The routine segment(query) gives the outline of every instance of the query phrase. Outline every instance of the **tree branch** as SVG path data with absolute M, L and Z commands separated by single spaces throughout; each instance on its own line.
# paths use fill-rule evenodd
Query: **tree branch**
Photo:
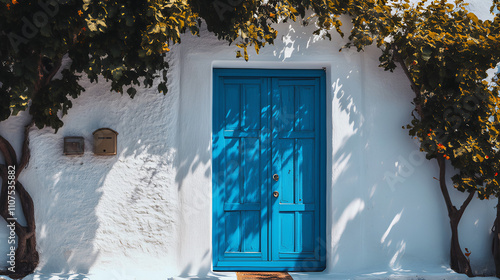
M 49 73 L 45 74 L 44 69 L 43 61 L 42 60 L 43 58 L 41 54 L 39 55 L 38 64 L 38 78 L 34 88 L 34 93 L 31 99 L 33 100 L 39 91 L 45 86 L 49 84 L 52 79 L 58 72 L 62 64 L 62 57 L 58 59 L 56 63 Z
M 24 215 L 26 219 L 29 232 L 34 232 L 36 227 L 35 223 L 34 222 L 34 205 L 33 201 L 31 197 L 22 184 L 18 181 L 16 183 L 16 191 L 20 198 L 22 208 Z
M 475 194 L 475 190 L 471 192 L 470 191 L 467 198 L 463 203 L 459 210 L 459 217 L 461 217 L 466 208 L 469 204 L 473 198 Z
M 446 170 L 445 162 L 444 158 L 438 157 L 436 158 L 438 163 L 440 173 L 439 174 L 439 178 L 440 188 L 444 198 L 447 207 L 448 213 L 451 217 L 452 214 L 457 211 L 456 207 L 454 206 L 452 202 L 447 188 L 446 181 Z
M 5 164 L 13 166 L 17 165 L 17 159 L 15 151 L 9 142 L 4 138 L 0 135 L 0 150 L 2 153 L 5 159 Z
M 6 175 L 7 170 L 7 166 L 3 164 L 0 164 L 0 178 L 3 178 L 5 172 Z
M 23 144 L 21 161 L 19 165 L 16 169 L 16 177 L 18 177 L 21 171 L 28 165 L 30 158 L 31 155 L 29 145 L 29 132 L 30 128 L 35 124 L 32 117 L 30 121 L 25 127 L 24 132 L 24 139 Z
M 413 80 L 407 66 L 398 51 L 397 46 L 393 45 L 393 47 L 392 45 L 394 61 L 395 61 L 400 64 L 400 65 L 408 79 L 410 81 L 411 87 L 417 99 L 421 97 L 421 93 L 420 90 L 416 84 Z M 420 104 L 416 103 L 415 106 L 417 111 L 421 118 L 422 116 L 423 118 L 423 112 L 422 108 Z
M 40 53 L 38 56 L 38 66 L 37 64 L 38 77 L 34 85 L 34 89 L 32 99 L 34 99 L 35 95 L 39 92 L 42 87 L 42 83 L 44 75 L 43 73 L 43 69 L 42 56 Z
M 54 66 L 50 73 L 49 73 L 45 76 L 44 77 L 44 81 L 43 79 L 44 85 L 48 85 L 52 79 L 58 72 L 62 64 L 62 57 L 61 57 Z
M 29 274 L 33 273 L 39 262 L 39 255 L 36 249 L 36 229 L 33 200 L 22 184 L 18 181 L 20 172 L 26 165 L 29 160 L 29 150 L 28 134 L 32 121 L 25 128 L 25 140 L 23 150 L 28 152 L 27 157 L 23 151 L 22 160 L 23 167 L 16 166 L 16 175 L 14 179 L 16 192 L 19 197 L 15 204 L 20 203 L 27 226 L 21 225 L 13 215 L 13 209 L 9 209 L 9 202 L 12 198 L 8 188 L 13 185 L 8 178 L 8 169 L 6 165 L 0 164 L 0 175 L 1 179 L 0 192 L 0 216 L 5 220 L 7 224 L 13 226 L 17 239 L 17 246 L 15 253 L 16 257 L 15 262 L 16 272 L 8 271 L 0 271 L 0 274 L 7 275 L 14 279 L 22 278 Z M 16 156 L 14 150 L 8 141 L 0 136 L 0 144 L 1 152 L 5 154 L 8 162 L 12 162 L 16 160 Z

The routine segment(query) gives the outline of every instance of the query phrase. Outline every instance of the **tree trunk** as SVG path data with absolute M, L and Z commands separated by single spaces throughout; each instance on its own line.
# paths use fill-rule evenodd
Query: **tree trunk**
M 453 217 L 450 222 L 452 234 L 451 238 L 450 257 L 450 267 L 456 272 L 465 274 L 470 277 L 473 277 L 473 275 L 469 260 L 464 255 L 460 245 L 459 240 L 458 230 L 459 218 L 455 223 Z
M 493 238 L 492 249 L 493 257 L 495 262 L 496 276 L 498 278 L 500 278 L 500 197 L 498 198 L 497 207 L 497 212 L 496 219 L 495 219 L 492 231 L 493 231 Z
M 446 204 L 452 233 L 450 252 L 450 266 L 455 272 L 465 274 L 470 277 L 474 277 L 469 261 L 463 253 L 459 243 L 458 226 L 464 211 L 474 196 L 475 191 L 470 192 L 468 196 L 461 206 L 459 210 L 454 206 L 449 195 L 446 183 L 446 163 L 444 158 L 438 152 L 437 159 L 439 170 L 439 177 L 440 189 Z M 411 85 L 411 88 L 415 94 L 416 99 L 421 98 L 420 88 L 415 84 L 409 71 L 397 48 L 393 44 L 394 57 L 394 61 L 400 64 Z M 415 109 L 421 118 L 425 118 L 422 104 L 415 102 Z
M 464 255 L 459 242 L 458 225 L 465 210 L 474 196 L 475 191 L 471 192 L 458 210 L 451 201 L 446 183 L 446 169 L 445 159 L 438 157 L 437 159 L 440 172 L 440 176 L 439 180 L 440 184 L 440 188 L 444 198 L 448 212 L 452 234 L 451 238 L 450 257 L 450 266 L 455 272 L 465 274 L 470 277 L 474 277 L 469 261 Z
M 31 119 L 24 129 L 24 139 L 21 157 L 21 161 L 17 162 L 17 157 L 15 151 L 9 142 L 0 135 L 0 151 L 3 155 L 5 160 L 5 164 L 0 164 L 1 189 L 0 190 L 0 215 L 6 221 L 8 225 L 12 224 L 15 229 L 14 231 L 18 241 L 14 244 L 9 244 L 9 250 L 12 245 L 16 245 L 15 250 L 15 260 L 14 271 L 8 269 L 0 272 L 1 275 L 6 275 L 15 279 L 23 278 L 28 275 L 34 272 L 39 262 L 39 255 L 36 248 L 36 230 L 33 200 L 22 184 L 18 180 L 20 174 L 28 164 L 30 159 L 29 138 L 29 130 L 35 124 L 31 115 Z M 43 64 L 43 57 L 40 53 L 38 63 L 38 81 L 35 83 L 34 90 L 31 100 L 34 100 L 44 86 L 47 86 L 53 78 L 59 71 L 62 65 L 62 57 L 55 62 L 52 70 L 48 73 L 45 72 Z M 17 194 L 19 199 L 15 204 L 16 208 L 20 203 L 26 222 L 26 226 L 19 224 L 16 219 L 12 216 L 13 212 L 9 208 L 9 199 L 12 200 L 9 190 L 15 184 L 15 194 Z M 15 176 L 14 180 L 7 178 L 10 176 L 9 171 L 14 167 L 15 171 Z
M 0 274 L 9 276 L 10 278 L 19 279 L 33 273 L 39 262 L 39 255 L 36 248 L 36 230 L 33 200 L 22 184 L 18 180 L 20 174 L 27 165 L 30 157 L 29 142 L 29 130 L 33 124 L 31 121 L 25 128 L 24 133 L 24 140 L 22 154 L 20 163 L 17 162 L 17 157 L 14 149 L 6 139 L 0 136 L 0 151 L 3 155 L 5 159 L 5 165 L 0 164 L 0 175 L 2 182 L 0 193 L 0 216 L 2 216 L 8 225 L 12 225 L 13 230 L 18 239 L 15 243 L 9 244 L 9 248 L 13 246 L 15 254 L 9 250 L 9 254 L 12 254 L 15 259 L 13 263 L 8 264 L 8 269 L 0 271 Z M 21 206 L 26 222 L 26 227 L 17 222 L 17 217 L 13 216 L 12 208 L 9 209 L 9 201 L 15 200 L 15 207 Z M 10 192 L 15 185 L 15 194 L 17 194 L 17 200 Z M 12 171 L 15 170 L 14 178 L 12 178 Z

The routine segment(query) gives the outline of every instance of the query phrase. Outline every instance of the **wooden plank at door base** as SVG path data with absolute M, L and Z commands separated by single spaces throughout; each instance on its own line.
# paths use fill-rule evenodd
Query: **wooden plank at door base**
M 293 278 L 287 273 L 289 272 L 236 272 L 238 280 L 282 280 L 280 279 L 287 280 L 293 280 Z

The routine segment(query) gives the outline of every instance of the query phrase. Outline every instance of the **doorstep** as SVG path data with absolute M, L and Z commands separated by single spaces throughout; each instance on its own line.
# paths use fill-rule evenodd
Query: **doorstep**
M 236 272 L 237 278 L 237 280 L 293 280 L 293 278 L 286 272 Z

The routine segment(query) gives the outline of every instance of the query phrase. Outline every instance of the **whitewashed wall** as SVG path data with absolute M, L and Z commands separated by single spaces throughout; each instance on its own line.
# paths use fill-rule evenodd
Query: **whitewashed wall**
M 295 273 L 295 279 L 387 278 L 402 275 L 450 275 L 448 261 L 450 233 L 444 202 L 438 188 L 436 163 L 427 161 L 418 151 L 418 146 L 401 127 L 411 120 L 412 96 L 407 79 L 400 70 L 390 73 L 378 68 L 378 51 L 372 48 L 361 54 L 351 50 L 337 51 L 345 42 L 336 34 L 330 42 L 310 35 L 315 27 L 302 27 L 296 24 L 280 24 L 279 29 L 281 36 L 274 46 L 266 46 L 258 56 L 250 51 L 250 63 L 235 58 L 236 47 L 218 41 L 205 30 L 200 38 L 185 36 L 181 46 L 174 47 L 170 55 L 169 92 L 165 97 L 152 89 L 141 90 L 133 101 L 129 97 L 110 93 L 107 83 L 85 84 L 86 90 L 63 119 L 65 125 L 56 133 L 50 129 L 33 129 L 30 133 L 32 160 L 20 179 L 35 201 L 38 246 L 42 261 L 32 279 L 156 279 L 199 277 L 218 277 L 211 270 L 211 190 L 212 69 L 219 67 L 297 69 L 327 69 L 327 269 L 322 273 Z M 477 274 L 492 273 L 494 269 L 490 252 L 491 228 L 495 213 L 495 202 L 474 200 L 465 213 L 460 229 L 462 247 L 472 251 L 470 259 Z M 102 127 L 110 127 L 118 132 L 118 156 L 99 157 L 92 154 L 92 131 Z M 26 122 L 26 115 L 22 114 L 0 124 L 0 134 L 8 139 L 20 151 L 22 125 Z M 62 142 L 64 136 L 84 136 L 86 150 L 84 156 L 70 157 L 62 155 Z M 0 262 L 5 264 L 7 249 L 7 230 L 0 232 Z M 478 0 L 470 7 L 484 12 L 489 6 Z M 454 201 L 459 205 L 466 196 L 451 189 Z M 0 228 L 6 228 L 4 222 L 0 220 Z

